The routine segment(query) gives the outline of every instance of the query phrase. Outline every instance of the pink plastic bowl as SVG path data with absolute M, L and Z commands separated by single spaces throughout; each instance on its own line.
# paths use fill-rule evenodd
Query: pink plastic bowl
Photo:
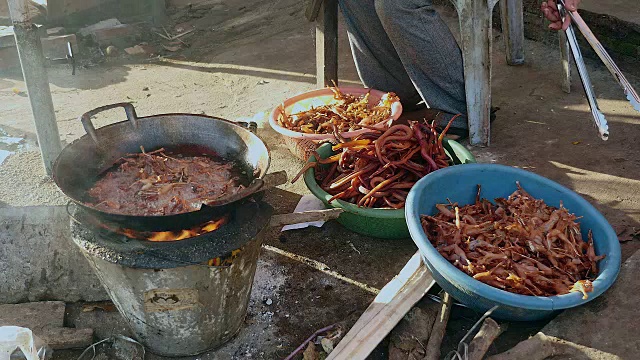
M 310 134 L 292 131 L 279 125 L 277 120 L 281 113 L 281 107 L 277 106 L 272 112 L 269 121 L 272 128 L 279 133 L 287 137 L 298 139 L 305 139 L 315 141 L 329 140 L 335 137 L 331 134 Z M 333 93 L 330 89 L 326 88 L 304 93 L 291 98 L 284 101 L 284 106 L 286 110 L 290 110 L 298 103 L 305 101 L 313 101 L 309 99 L 319 98 L 326 99 L 333 98 Z M 357 95 L 363 95 L 370 92 L 370 102 L 376 105 L 386 93 L 378 90 L 364 88 L 350 87 L 339 87 L 340 91 L 346 94 Z M 375 127 L 381 128 L 391 121 L 398 119 L 402 112 L 402 106 L 400 101 L 394 101 L 391 106 L 391 114 L 390 118 L 375 125 Z M 343 138 L 350 138 L 373 131 L 367 128 L 363 129 L 340 133 Z M 318 99 L 321 104 L 322 100 Z

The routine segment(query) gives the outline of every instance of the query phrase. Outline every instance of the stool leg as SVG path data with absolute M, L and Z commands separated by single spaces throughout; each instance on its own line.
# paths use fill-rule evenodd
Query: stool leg
M 333 81 L 338 85 L 338 76 L 337 74 L 338 66 L 338 5 L 337 0 L 324 0 L 316 20 L 316 62 L 317 86 L 320 88 L 331 85 Z
M 559 31 L 558 34 L 560 49 L 561 57 L 562 75 L 562 88 L 565 93 L 570 93 L 571 87 L 571 68 L 570 53 L 570 49 L 566 34 L 564 31 Z
M 510 65 L 519 65 L 524 63 L 524 32 L 523 9 L 523 0 L 500 0 L 502 27 L 503 35 L 505 40 L 507 63 Z
M 492 20 L 491 15 L 492 6 L 488 5 L 487 1 L 471 0 L 457 0 L 457 6 L 461 30 L 461 44 L 463 56 L 469 131 L 471 145 L 488 146 L 490 142 L 490 115 L 491 93 L 491 43 L 492 31 L 491 24 Z M 492 0 L 488 2 L 495 4 Z

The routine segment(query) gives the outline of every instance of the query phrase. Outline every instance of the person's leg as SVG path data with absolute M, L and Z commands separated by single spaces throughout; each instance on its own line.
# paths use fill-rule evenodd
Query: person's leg
M 417 104 L 423 100 L 416 90 L 383 26 L 378 17 L 373 0 L 339 0 L 339 4 L 345 19 L 350 44 L 353 56 L 360 79 L 366 87 L 388 92 L 393 92 L 400 97 L 405 110 L 410 111 L 418 108 Z
M 375 0 L 375 10 L 405 69 L 414 86 L 429 107 L 449 113 L 449 116 L 442 116 L 438 118 L 439 125 L 444 125 L 451 118 L 451 114 L 467 114 L 466 104 L 463 63 L 461 51 L 453 35 L 450 30 L 434 9 L 430 0 Z M 454 120 L 453 127 L 467 129 L 466 115 Z

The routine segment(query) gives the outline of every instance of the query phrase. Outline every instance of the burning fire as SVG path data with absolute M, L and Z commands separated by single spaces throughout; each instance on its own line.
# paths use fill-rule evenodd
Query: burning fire
M 142 239 L 157 242 L 178 241 L 205 234 L 214 231 L 218 229 L 227 222 L 228 218 L 226 216 L 220 219 L 214 220 L 208 222 L 194 227 L 190 229 L 186 229 L 178 231 L 147 232 L 130 229 L 119 229 L 117 230 L 109 229 L 127 237 L 137 239 Z

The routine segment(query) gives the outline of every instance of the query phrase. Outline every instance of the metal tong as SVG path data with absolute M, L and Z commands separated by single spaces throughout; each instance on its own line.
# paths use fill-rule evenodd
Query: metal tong
M 609 134 L 607 120 L 599 108 L 587 70 L 572 25 L 570 24 L 566 31 L 567 39 L 582 82 L 595 124 L 602 139 L 607 141 Z M 559 0 L 556 2 L 560 16 L 564 19 L 568 14 L 573 20 L 575 15 L 571 11 L 565 11 L 564 2 L 563 0 Z
M 604 48 L 581 17 L 578 12 L 566 11 L 564 0 L 557 0 L 558 11 L 563 19 L 568 15 L 583 35 L 587 41 L 610 72 L 623 89 L 626 96 L 635 110 L 640 111 L 640 98 L 637 93 Z M 607 140 L 609 134 L 607 122 L 604 116 L 598 107 L 595 95 L 575 36 L 575 32 L 571 24 L 566 31 L 567 39 L 577 66 L 580 77 L 587 96 L 594 120 L 602 139 Z

